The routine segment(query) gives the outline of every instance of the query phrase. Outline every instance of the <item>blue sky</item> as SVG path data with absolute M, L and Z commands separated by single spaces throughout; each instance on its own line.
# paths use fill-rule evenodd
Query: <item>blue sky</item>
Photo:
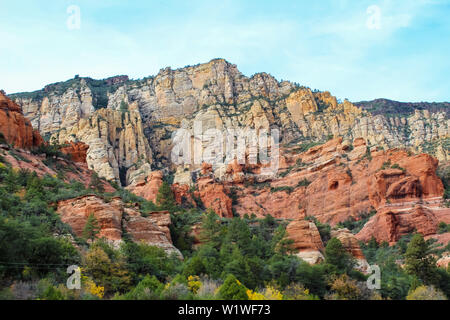
M 271 1 L 259 0 L 223 0 L 219 1 L 187 0 L 131 0 L 127 1 L 109 0 L 65 0 L 17 1 L 0 0 L 0 87 L 8 93 L 37 90 L 47 84 L 72 78 L 76 75 L 102 78 L 125 73 L 133 79 L 158 74 L 160 69 L 169 66 L 176 68 L 208 61 L 214 58 L 224 58 L 233 63 L 247 76 L 260 72 L 270 73 L 278 79 L 291 80 L 314 89 L 327 90 L 341 99 L 347 98 L 353 101 L 387 98 L 403 101 L 450 101 L 450 0 L 322 0 L 318 1 L 286 0 Z M 67 20 L 74 15 L 66 11 L 70 5 L 79 6 L 81 15 L 79 29 L 68 29 Z

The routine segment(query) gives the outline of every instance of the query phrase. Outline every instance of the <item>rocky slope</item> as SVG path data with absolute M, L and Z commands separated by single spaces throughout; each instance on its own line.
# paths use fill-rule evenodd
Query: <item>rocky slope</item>
M 124 204 L 120 197 L 115 197 L 109 202 L 96 195 L 87 195 L 76 198 L 71 198 L 55 203 L 56 211 L 61 217 L 62 222 L 67 223 L 76 235 L 81 237 L 89 215 L 93 213 L 99 223 L 100 231 L 98 236 L 105 239 L 115 245 L 119 245 L 127 233 L 133 240 L 162 248 L 169 254 L 174 253 L 182 258 L 181 252 L 173 246 L 169 229 L 171 221 L 169 212 L 153 212 L 145 216 L 140 213 L 138 205 L 133 206 Z M 86 162 L 89 146 L 81 142 L 65 144 L 59 151 L 67 157 L 55 156 L 50 161 L 46 154 L 36 154 L 36 147 L 42 144 L 43 140 L 38 132 L 34 131 L 29 121 L 23 117 L 21 109 L 0 92 L 0 131 L 3 135 L 4 143 L 0 144 L 1 165 L 7 164 L 17 171 L 22 170 L 34 172 L 40 177 L 47 175 L 57 177 L 68 183 L 75 181 L 82 183 L 87 189 L 91 182 L 94 171 L 90 170 Z M 107 181 L 99 181 L 103 186 L 104 192 L 109 193 L 116 191 Z

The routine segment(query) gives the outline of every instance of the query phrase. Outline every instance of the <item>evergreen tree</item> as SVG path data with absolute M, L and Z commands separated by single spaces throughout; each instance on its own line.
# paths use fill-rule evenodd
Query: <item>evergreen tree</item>
M 434 258 L 430 254 L 430 250 L 429 246 L 421 234 L 416 234 L 412 239 L 408 246 L 405 255 L 406 261 L 406 266 L 405 268 L 408 273 L 416 277 L 421 280 L 424 284 L 429 285 L 434 284 L 438 284 L 439 280 L 439 274 L 437 273 L 437 269 Z
M 91 177 L 91 179 L 89 187 L 90 188 L 99 193 L 104 193 L 105 191 L 104 186 L 102 181 L 99 177 L 97 173 L 94 172 Z
M 351 270 L 353 266 L 353 262 L 351 257 L 345 250 L 340 240 L 333 238 L 329 240 L 325 249 L 325 253 L 326 263 L 336 266 L 338 271 L 341 273 L 347 272 Z
M 164 210 L 173 211 L 175 208 L 175 201 L 174 196 L 172 190 L 170 186 L 167 182 L 164 181 L 160 187 L 156 198 L 156 204 L 160 206 L 160 208 Z
M 83 237 L 84 239 L 94 241 L 96 237 L 100 230 L 97 219 L 95 218 L 94 214 L 90 214 L 83 230 Z
M 209 243 L 213 247 L 217 249 L 221 246 L 222 242 L 222 234 L 221 230 L 222 230 L 220 222 L 218 221 L 219 217 L 214 211 L 210 210 L 207 214 L 203 219 L 201 237 L 203 241 Z
M 221 299 L 228 300 L 248 300 L 247 289 L 247 288 L 238 281 L 235 276 L 231 274 L 227 276 L 225 281 L 223 285 L 219 288 L 219 290 L 218 294 Z

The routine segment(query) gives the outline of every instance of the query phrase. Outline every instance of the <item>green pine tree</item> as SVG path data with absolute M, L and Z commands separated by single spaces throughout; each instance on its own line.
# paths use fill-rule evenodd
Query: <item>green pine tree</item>
M 89 187 L 90 188 L 99 193 L 104 193 L 105 191 L 104 187 L 103 182 L 100 178 L 96 172 L 94 172 L 91 177 L 91 179 Z
M 248 300 L 247 289 L 247 288 L 238 281 L 234 275 L 229 274 L 226 278 L 226 279 L 224 283 L 219 289 L 219 290 L 218 294 L 221 299 L 228 300 Z
M 171 187 L 167 182 L 163 182 L 158 191 L 157 197 L 156 198 L 156 202 L 160 207 L 163 210 L 173 211 L 174 210 L 176 206 L 175 204 L 175 200 Z
M 437 273 L 437 269 L 434 258 L 430 254 L 430 250 L 429 246 L 421 234 L 416 234 L 408 245 L 405 255 L 406 264 L 405 268 L 408 273 L 420 279 L 423 283 L 427 285 L 438 284 L 439 280 L 439 274 Z
M 84 228 L 83 231 L 83 237 L 84 239 L 94 241 L 100 231 L 100 226 L 99 228 L 98 222 L 94 215 L 94 214 L 91 213 L 88 218 Z
M 201 238 L 204 242 L 209 244 L 213 247 L 217 249 L 221 246 L 223 239 L 222 228 L 219 220 L 219 216 L 212 210 L 208 210 L 206 216 L 203 217 L 202 226 Z
M 326 263 L 336 266 L 338 271 L 342 273 L 350 271 L 353 267 L 353 263 L 352 258 L 349 253 L 347 253 L 340 240 L 333 238 L 329 240 L 325 249 L 325 258 Z

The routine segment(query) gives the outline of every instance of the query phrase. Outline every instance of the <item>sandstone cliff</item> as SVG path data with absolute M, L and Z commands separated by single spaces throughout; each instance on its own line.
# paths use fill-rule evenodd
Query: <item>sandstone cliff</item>
M 1 92 L 0 93 L 0 134 L 2 135 L 0 143 L 7 143 L 12 145 L 17 148 L 30 149 L 43 143 L 43 140 L 38 131 L 34 130 L 29 120 L 25 118 L 20 107 L 12 101 Z
M 449 121 L 445 112 L 432 113 L 427 110 L 418 110 L 413 114 L 395 116 L 379 114 L 374 115 L 357 107 L 348 101 L 340 102 L 328 92 L 317 92 L 286 81 L 279 82 L 267 73 L 256 74 L 249 78 L 240 73 L 236 66 L 220 58 L 207 63 L 175 70 L 168 68 L 162 70 L 156 76 L 134 81 L 121 77 L 103 80 L 94 80 L 87 78 L 79 78 L 49 86 L 42 91 L 12 95 L 15 101 L 22 106 L 25 115 L 43 136 L 55 138 L 61 143 L 65 141 L 79 140 L 89 145 L 88 164 L 104 178 L 120 180 L 125 186 L 134 183 L 130 177 L 139 174 L 144 176 L 149 173 L 147 169 L 139 170 L 143 165 L 152 164 L 152 168 L 165 169 L 172 165 L 170 160 L 171 144 L 171 133 L 182 126 L 191 128 L 194 120 L 201 121 L 204 129 L 243 128 L 266 129 L 276 126 L 282 129 L 282 143 L 293 144 L 304 141 L 324 141 L 330 136 L 340 136 L 350 140 L 360 137 L 364 138 L 369 144 L 384 147 L 409 147 L 414 151 L 432 153 L 442 160 L 448 160 Z

